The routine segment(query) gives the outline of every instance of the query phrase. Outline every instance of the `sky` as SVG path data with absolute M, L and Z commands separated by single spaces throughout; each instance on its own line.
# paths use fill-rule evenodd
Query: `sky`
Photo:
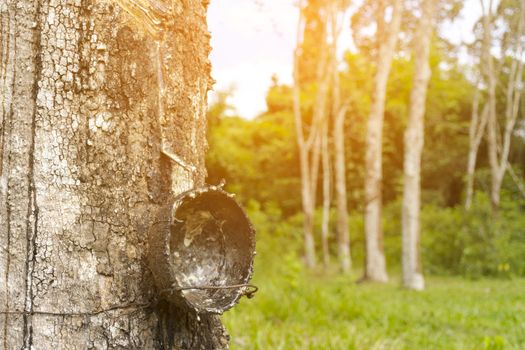
M 208 12 L 208 24 L 212 37 L 211 42 L 213 50 L 210 56 L 212 64 L 212 75 L 216 82 L 213 90 L 220 91 L 232 89 L 233 93 L 230 102 L 235 106 L 237 114 L 245 118 L 253 118 L 266 109 L 265 96 L 270 85 L 272 75 L 277 75 L 280 82 L 291 83 L 293 55 L 295 44 L 298 11 L 294 4 L 296 0 L 212 0 Z M 472 26 L 481 14 L 479 0 L 466 0 L 460 19 L 453 23 L 446 24 L 443 29 L 445 35 L 455 43 L 472 40 Z M 352 42 L 349 24 L 340 39 L 341 52 L 351 47 Z M 209 98 L 213 102 L 213 91 Z

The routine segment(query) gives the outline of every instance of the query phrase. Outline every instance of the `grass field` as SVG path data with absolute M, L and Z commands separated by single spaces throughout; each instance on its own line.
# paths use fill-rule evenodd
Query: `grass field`
M 459 277 L 427 277 L 427 290 L 423 292 L 411 292 L 399 288 L 399 278 L 392 278 L 392 282 L 386 285 L 366 284 L 354 284 L 355 278 L 343 277 L 333 274 L 305 272 L 297 258 L 290 256 L 273 256 L 268 252 L 257 260 L 254 281 L 261 289 L 253 300 L 243 299 L 240 305 L 225 314 L 223 318 L 232 338 L 231 349 L 427 349 L 525 349 L 525 279 L 468 281 Z

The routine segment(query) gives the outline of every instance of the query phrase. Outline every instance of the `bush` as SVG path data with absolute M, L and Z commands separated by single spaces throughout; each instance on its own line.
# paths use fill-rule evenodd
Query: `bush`
M 421 214 L 422 244 L 422 251 L 423 263 L 425 271 L 435 274 L 456 274 L 460 273 L 460 264 L 464 247 L 462 239 L 464 227 L 463 226 L 463 212 L 457 208 L 442 208 L 434 205 L 424 206 Z
M 425 273 L 437 275 L 461 275 L 473 278 L 484 276 L 502 277 L 525 276 L 525 227 L 524 202 L 504 195 L 498 216 L 494 216 L 491 211 L 490 202 L 486 194 L 476 193 L 471 209 L 467 211 L 461 206 L 448 208 L 433 204 L 423 206 L 421 213 L 421 250 L 423 266 Z M 257 267 L 266 273 L 286 274 L 293 283 L 293 274 L 302 273 L 303 237 L 302 214 L 285 218 L 277 205 L 265 204 L 264 210 L 257 201 L 249 201 L 248 212 L 257 230 L 258 243 L 257 251 L 276 257 L 265 262 L 264 266 Z M 400 270 L 401 254 L 401 201 L 389 202 L 383 210 L 384 246 L 389 269 L 395 272 Z M 362 267 L 364 260 L 365 243 L 362 214 L 355 212 L 350 214 L 350 231 L 352 260 L 355 268 Z M 321 256 L 320 237 L 320 223 L 322 216 L 318 208 L 315 217 L 315 234 L 319 258 Z M 335 227 L 335 214 L 331 211 L 331 253 L 334 258 L 337 253 Z
M 460 274 L 474 278 L 485 276 L 497 276 L 501 277 L 517 275 L 521 276 L 525 275 L 525 217 L 523 213 L 523 204 L 518 201 L 504 197 L 498 215 L 492 215 L 489 198 L 483 193 L 476 193 L 471 210 L 465 211 L 462 207 L 448 208 L 443 208 L 432 206 L 425 207 L 422 212 L 422 236 L 423 248 L 422 252 L 425 270 L 432 273 Z
M 250 200 L 247 206 L 247 213 L 251 220 L 256 230 L 257 247 L 256 248 L 258 254 L 255 260 L 256 267 L 255 270 L 258 274 L 269 277 L 286 274 L 290 274 L 290 270 L 295 274 L 299 274 L 303 265 L 300 261 L 299 255 L 302 250 L 302 215 L 296 215 L 285 219 L 277 206 L 265 205 L 264 210 L 256 200 Z M 273 259 L 264 259 L 264 261 L 258 258 L 260 256 L 271 256 Z
M 478 193 L 472 209 L 466 214 L 466 229 L 463 237 L 464 249 L 461 264 L 462 271 L 466 276 L 477 277 L 484 275 L 499 276 L 525 275 L 525 218 L 523 214 L 523 204 L 517 201 L 512 201 L 505 198 L 497 215 L 493 217 L 490 207 L 490 202 L 486 195 Z

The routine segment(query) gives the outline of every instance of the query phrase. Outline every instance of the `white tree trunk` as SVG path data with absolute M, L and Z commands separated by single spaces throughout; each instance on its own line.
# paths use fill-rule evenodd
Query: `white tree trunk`
M 165 205 L 171 196 L 203 183 L 205 172 L 204 166 L 206 94 L 210 86 L 209 37 L 206 25 L 206 6 L 203 1 L 184 0 L 174 3 L 171 15 L 177 20 L 164 27 L 169 39 L 160 45 L 165 55 L 159 59 L 156 44 L 143 30 L 145 26 L 112 1 L 44 0 L 0 0 L 2 109 L 0 153 L 0 345 L 7 349 L 227 349 L 227 337 L 217 316 L 196 314 L 158 301 L 152 276 L 145 263 L 147 230 L 157 209 Z M 162 154 L 162 146 L 178 157 L 179 163 Z M 164 71 L 164 94 L 158 80 L 158 68 Z
M 329 83 L 328 68 L 328 59 L 326 50 L 323 50 L 317 66 L 317 82 L 318 84 L 314 106 L 312 120 L 307 133 L 304 132 L 302 111 L 301 110 L 301 93 L 299 63 L 301 56 L 301 46 L 303 41 L 304 25 L 304 20 L 302 12 L 304 6 L 302 1 L 299 2 L 299 18 L 297 30 L 297 37 L 296 48 L 294 54 L 294 62 L 293 107 L 296 132 L 296 139 L 298 147 L 300 164 L 302 205 L 304 218 L 303 221 L 304 239 L 305 261 L 307 266 L 311 268 L 317 266 L 317 260 L 315 250 L 315 242 L 313 234 L 314 222 L 314 214 L 316 203 L 316 194 L 322 144 L 321 126 L 326 115 L 326 102 L 328 94 Z M 319 44 L 325 46 L 324 42 Z
M 499 207 L 500 197 L 499 190 L 501 182 L 499 175 L 499 163 L 497 145 L 497 122 L 496 99 L 496 74 L 493 60 L 491 52 L 492 38 L 492 0 L 490 0 L 488 9 L 483 11 L 483 45 L 482 54 L 484 57 L 484 71 L 488 92 L 488 128 L 487 133 L 489 160 L 491 171 L 491 189 L 490 194 L 492 206 L 494 212 Z M 480 0 L 482 7 L 484 6 L 483 0 Z
M 400 28 L 403 0 L 394 0 L 392 17 L 388 26 L 385 40 L 380 43 L 377 58 L 376 74 L 374 79 L 373 100 L 369 116 L 366 139 L 366 148 L 365 165 L 366 169 L 365 186 L 365 207 L 364 220 L 366 243 L 366 255 L 365 278 L 373 281 L 384 282 L 388 281 L 388 277 L 383 246 L 383 236 L 381 219 L 382 199 L 382 136 L 387 82 Z
M 340 11 L 344 20 L 345 7 L 339 9 L 337 1 L 332 6 L 330 14 L 331 30 L 332 34 L 331 57 L 332 89 L 332 114 L 333 120 L 332 127 L 332 131 L 334 147 L 334 158 L 335 186 L 336 224 L 338 255 L 339 265 L 342 272 L 347 274 L 351 269 L 351 257 L 350 248 L 349 225 L 347 203 L 346 174 L 344 134 L 344 122 L 347 109 L 347 104 L 341 105 L 340 83 L 337 54 L 338 41 L 345 21 L 338 19 Z
M 420 212 L 421 190 L 420 178 L 421 170 L 421 158 L 424 142 L 424 119 L 427 93 L 431 72 L 429 61 L 430 53 L 430 46 L 433 30 L 433 14 L 435 10 L 435 0 L 422 0 L 422 13 L 414 40 L 414 65 L 415 69 L 412 88 L 408 123 L 404 140 L 404 185 L 402 215 L 402 260 L 403 282 L 404 287 L 416 290 L 424 290 L 424 280 L 422 272 L 420 253 Z
M 467 166 L 466 185 L 465 209 L 469 210 L 472 204 L 472 199 L 474 191 L 474 178 L 476 166 L 478 150 L 486 128 L 488 116 L 488 105 L 485 105 L 481 114 L 479 114 L 479 91 L 476 91 L 473 102 L 472 109 L 472 114 L 469 132 L 469 150 Z
M 525 0 L 520 0 L 520 15 L 515 40 L 517 45 L 514 49 L 515 56 L 512 62 L 506 90 L 505 109 L 505 119 L 502 135 L 498 133 L 499 125 L 497 111 L 497 98 L 496 91 L 498 83 L 497 73 L 494 65 L 494 61 L 491 52 L 493 32 L 492 13 L 492 0 L 489 3 L 488 9 L 485 9 L 483 0 L 480 0 L 484 12 L 483 23 L 484 36 L 483 39 L 483 53 L 485 60 L 485 72 L 488 88 L 488 102 L 489 106 L 488 129 L 489 162 L 491 170 L 491 201 L 493 212 L 496 213 L 500 204 L 500 195 L 502 183 L 508 167 L 508 158 L 510 151 L 512 136 L 518 116 L 521 94 L 523 89 L 524 49 L 521 38 L 525 32 Z
M 301 183 L 302 206 L 303 210 L 303 233 L 304 239 L 305 261 L 307 266 L 311 268 L 316 266 L 317 261 L 315 251 L 315 243 L 313 234 L 314 222 L 315 196 L 312 192 L 311 169 L 310 165 L 311 163 L 309 153 L 304 150 L 299 149 L 300 157 Z
M 335 189 L 336 205 L 337 225 L 338 247 L 338 253 L 340 268 L 344 273 L 348 273 L 352 269 L 351 259 L 348 212 L 347 206 L 346 179 L 345 153 L 344 146 L 344 119 L 346 112 L 346 108 L 341 108 L 335 117 L 333 135 L 334 133 L 335 163 Z
M 323 259 L 323 263 L 326 268 L 330 263 L 329 240 L 330 209 L 331 203 L 331 167 L 329 147 L 329 143 L 328 120 L 324 120 L 322 128 L 322 152 L 323 184 L 323 206 L 322 219 L 321 238 Z

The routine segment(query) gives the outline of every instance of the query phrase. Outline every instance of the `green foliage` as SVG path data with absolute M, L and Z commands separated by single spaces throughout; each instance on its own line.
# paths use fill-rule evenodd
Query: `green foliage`
M 525 276 L 525 219 L 524 212 L 525 202 L 504 196 L 499 214 L 493 217 L 489 199 L 483 192 L 477 192 L 471 209 L 467 211 L 460 205 L 453 207 L 444 207 L 434 204 L 424 205 L 421 214 L 421 250 L 423 267 L 427 275 L 460 275 L 472 278 L 479 278 L 483 276 L 502 277 Z M 383 211 L 384 244 L 385 252 L 390 268 L 395 271 L 399 270 L 401 258 L 401 202 L 397 200 L 388 204 Z M 352 225 L 353 243 L 360 251 L 364 249 L 360 216 L 356 213 L 351 221 L 359 223 Z M 354 247 L 354 258 L 359 262 L 363 257 Z
M 481 276 L 525 276 L 525 232 L 524 202 L 514 182 L 507 176 L 504 181 L 502 206 L 498 215 L 493 217 L 487 196 L 477 192 L 473 206 L 469 212 L 464 211 L 461 196 L 464 170 L 466 142 L 464 132 L 470 91 L 454 70 L 434 77 L 435 90 L 428 99 L 427 138 L 423 166 L 423 205 L 421 215 L 422 239 L 422 261 L 426 273 L 441 275 L 461 275 L 477 278 Z M 261 227 L 275 225 L 264 229 L 289 238 L 282 244 L 289 250 L 278 254 L 284 256 L 301 255 L 302 249 L 301 203 L 297 155 L 294 132 L 293 118 L 290 112 L 290 89 L 276 84 L 270 90 L 267 97 L 269 111 L 253 120 L 225 116 L 226 111 L 231 111 L 224 96 L 219 105 L 211 109 L 213 125 L 209 134 L 210 151 L 207 156 L 210 183 L 217 183 L 222 178 L 227 180 L 229 190 L 238 194 L 242 203 L 259 208 L 253 215 L 264 215 L 258 222 Z M 409 90 L 401 87 L 408 83 L 410 74 L 396 74 L 390 92 L 400 98 L 393 98 L 387 106 L 384 159 L 385 174 L 384 191 L 385 204 L 383 212 L 384 246 L 388 264 L 396 272 L 401 260 L 401 204 L 400 200 L 402 171 L 402 123 L 396 123 L 405 113 L 402 100 L 406 98 Z M 350 217 L 351 250 L 355 267 L 361 265 L 364 260 L 364 244 L 362 214 L 363 152 L 356 152 L 360 147 L 364 147 L 363 134 L 367 104 L 356 91 L 348 121 L 348 132 L 351 136 L 347 143 L 349 201 L 351 210 Z M 489 171 L 479 170 L 476 177 L 476 188 L 488 189 L 490 184 Z M 367 70 L 359 56 L 348 55 L 347 60 L 349 65 L 362 67 L 362 78 L 366 76 Z M 331 234 L 330 241 L 332 254 L 337 253 L 335 235 Z M 319 208 L 316 213 L 316 232 L 320 232 L 321 213 Z M 410 65 L 404 61 L 396 61 L 397 70 L 407 69 Z M 351 79 L 342 80 L 347 88 L 352 88 Z M 331 232 L 335 232 L 333 211 L 331 217 Z M 353 81 L 361 81 L 359 73 Z
M 253 198 L 265 206 L 271 202 L 280 206 L 286 216 L 293 215 L 301 210 L 299 167 L 292 103 L 292 93 L 289 86 L 280 85 L 275 78 L 266 98 L 268 111 L 253 120 L 231 117 L 232 111 L 224 94 L 211 107 L 209 114 L 209 152 L 207 156 L 208 182 L 214 183 L 226 178 L 230 190 L 239 194 L 242 201 Z M 423 202 L 449 207 L 461 204 L 468 146 L 468 131 L 473 90 L 471 84 L 465 77 L 464 71 L 449 54 L 443 42 L 435 41 L 431 57 L 433 73 L 430 83 L 425 120 L 425 144 L 422 163 Z M 362 211 L 363 198 L 365 139 L 371 92 L 371 79 L 374 69 L 372 61 L 364 54 L 346 53 L 345 58 L 346 68 L 341 72 L 342 100 L 350 103 L 345 122 L 345 135 L 348 207 L 354 211 Z M 392 72 L 389 82 L 383 134 L 383 199 L 386 204 L 399 198 L 402 188 L 404 136 L 412 78 L 413 65 L 409 59 L 402 56 L 394 59 Z M 304 127 L 308 130 L 313 107 L 316 84 L 307 84 L 301 91 L 302 110 L 305 120 Z M 524 141 L 516 138 L 511 158 L 516 165 L 525 158 Z M 480 151 L 480 166 L 486 166 L 486 153 L 483 147 Z
M 287 214 L 294 214 L 300 206 L 300 196 L 291 194 L 299 194 L 300 187 L 296 146 L 295 142 L 293 118 L 287 112 L 276 110 L 275 113 L 267 113 L 253 120 L 246 120 L 239 117 L 220 117 L 213 128 L 210 128 L 208 136 L 209 148 L 206 158 L 208 173 L 208 183 L 218 183 L 222 179 L 226 179 L 227 189 L 239 195 L 240 200 L 245 204 L 249 199 L 256 200 L 264 206 L 273 206 L 278 205 L 281 210 Z
M 421 248 L 423 267 L 427 275 L 460 275 L 471 278 L 479 278 L 486 276 L 505 278 L 525 277 L 525 218 L 523 214 L 525 205 L 524 201 L 509 200 L 509 196 L 504 196 L 500 213 L 495 218 L 492 213 L 489 200 L 484 193 L 477 192 L 472 207 L 468 212 L 462 206 L 452 207 L 443 207 L 433 204 L 423 206 L 421 214 Z M 302 253 L 302 215 L 299 214 L 286 218 L 278 206 L 265 206 L 264 211 L 256 201 L 249 201 L 249 214 L 259 231 L 261 249 L 274 252 L 276 256 L 288 259 L 297 259 Z M 400 271 L 401 253 L 401 202 L 397 200 L 387 205 L 383 210 L 384 248 L 389 267 L 392 272 Z M 351 251 L 355 269 L 360 269 L 364 260 L 364 239 L 362 213 L 355 212 L 350 215 Z M 322 210 L 318 209 L 315 216 L 315 232 L 320 232 Z M 330 235 L 332 258 L 337 255 L 335 235 Z M 331 232 L 335 232 L 335 213 L 331 212 Z M 278 263 L 271 268 L 280 271 L 288 265 Z M 317 246 L 319 257 L 321 247 Z M 288 276 L 293 281 L 293 273 Z
M 429 205 L 424 207 L 421 214 L 422 222 L 422 256 L 424 256 L 423 262 L 425 271 L 434 274 L 460 274 L 461 270 L 460 265 L 462 260 L 464 245 L 462 238 L 464 231 L 463 225 L 464 221 L 464 213 L 463 209 L 442 207 L 435 205 Z
M 473 90 L 471 84 L 464 76 L 464 69 L 448 57 L 447 47 L 440 41 L 435 41 L 431 56 L 432 76 L 430 82 L 425 119 L 425 144 L 422 163 L 422 178 L 424 191 L 435 196 L 429 200 L 439 200 L 440 204 L 451 206 L 460 203 L 468 149 L 468 131 Z M 371 78 L 374 68 L 371 60 L 362 54 L 347 53 L 345 57 L 346 69 L 342 72 L 341 79 L 344 98 L 350 100 L 350 108 L 347 114 L 345 124 L 348 189 L 349 204 L 351 208 L 360 210 L 363 202 L 365 140 L 371 93 Z M 384 120 L 383 141 L 383 199 L 387 203 L 398 198 L 402 190 L 404 135 L 412 82 L 413 62 L 402 56 L 394 60 L 388 86 Z
M 524 232 L 525 222 L 523 202 L 515 201 L 505 198 L 499 213 L 494 218 L 490 205 L 490 201 L 484 193 L 477 192 L 472 208 L 467 212 L 462 207 L 452 208 L 442 208 L 434 206 L 425 207 L 422 216 L 423 246 L 423 258 L 426 270 L 432 273 L 462 274 L 469 277 L 478 278 L 482 276 L 496 276 L 500 277 L 525 276 L 525 237 Z
M 283 221 L 280 211 L 273 209 L 270 214 L 264 213 L 256 202 L 250 202 L 248 210 L 257 230 L 258 240 L 254 282 L 260 289 L 255 298 L 242 300 L 240 305 L 224 315 L 225 324 L 232 337 L 231 349 L 440 349 L 444 350 L 461 349 L 520 349 L 525 342 L 525 298 L 525 279 L 467 281 L 449 277 L 433 277 L 427 279 L 428 289 L 425 293 L 402 290 L 397 277 L 388 285 L 358 284 L 353 283 L 359 275 L 345 276 L 336 275 L 332 272 L 306 271 L 299 257 L 301 229 L 301 219 L 299 215 Z M 437 220 L 456 215 L 445 212 L 431 218 Z M 454 218 L 449 224 L 444 223 L 442 229 L 454 224 Z M 392 205 L 391 211 L 399 209 L 398 205 Z M 352 226 L 357 228 L 361 223 L 353 222 Z M 440 230 L 439 226 L 434 226 L 434 230 Z
M 463 240 L 464 250 L 461 265 L 464 274 L 475 277 L 485 275 L 502 276 L 525 275 L 525 262 L 523 258 L 525 254 L 525 218 L 523 214 L 524 204 L 514 201 L 503 201 L 499 212 L 495 218 L 491 215 L 490 202 L 486 195 L 479 193 L 474 206 L 466 217 L 466 230 Z
M 522 195 L 508 176 L 504 180 L 501 210 L 494 217 L 486 197 L 479 192 L 469 213 L 463 209 L 464 180 L 469 142 L 469 127 L 474 86 L 468 77 L 472 68 L 461 66 L 450 43 L 435 37 L 431 52 L 432 75 L 428 93 L 425 117 L 425 139 L 422 163 L 421 183 L 422 187 L 421 238 L 422 263 L 426 273 L 436 275 L 461 275 L 476 278 L 483 276 L 511 277 L 525 276 L 524 205 Z M 302 254 L 300 174 L 290 87 L 279 83 L 275 77 L 266 97 L 267 111 L 253 120 L 246 120 L 235 116 L 227 101 L 228 93 L 220 94 L 209 110 L 209 151 L 207 157 L 208 183 L 218 183 L 223 177 L 227 182 L 227 189 L 237 194 L 243 204 L 259 208 L 254 215 L 263 215 L 259 224 L 265 230 L 284 238 L 279 243 L 288 250 L 281 252 L 277 246 L 272 248 L 282 257 L 293 260 Z M 375 69 L 371 49 L 345 53 L 345 67 L 340 71 L 341 99 L 349 104 L 344 126 L 348 205 L 350 218 L 351 249 L 354 267 L 364 262 L 363 209 L 363 186 L 365 174 L 365 138 L 372 93 L 372 79 Z M 409 55 L 403 51 L 394 59 L 388 85 L 383 134 L 383 181 L 382 185 L 384 244 L 388 265 L 394 271 L 398 271 L 401 258 L 401 204 L 403 173 L 404 135 L 413 76 L 413 63 Z M 304 49 L 312 49 L 311 61 L 305 57 L 301 62 L 304 71 L 311 71 L 319 57 L 313 28 L 322 24 L 314 11 L 322 4 L 318 1 L 309 1 L 308 8 L 303 9 L 312 28 L 307 28 L 309 40 Z M 314 76 L 302 76 L 301 104 L 305 133 L 309 130 L 317 86 Z M 367 19 L 378 20 L 372 10 L 381 8 L 381 3 L 366 0 L 354 17 L 363 34 L 358 47 L 367 47 Z M 488 192 L 490 185 L 490 174 L 486 147 L 483 142 L 478 155 L 475 185 L 476 190 Z M 515 133 L 510 156 L 510 163 L 522 182 L 525 160 L 525 142 L 522 134 Z M 440 11 L 456 13 L 459 1 L 449 0 Z M 498 95 L 502 98 L 509 70 L 503 69 Z M 320 241 L 320 208 L 316 212 L 316 242 Z M 329 239 L 332 254 L 337 252 L 335 233 Z M 330 232 L 335 232 L 333 211 Z M 318 183 L 317 199 L 321 198 L 321 187 Z M 514 19 L 516 10 L 508 13 Z M 278 244 L 272 241 L 260 244 Z

